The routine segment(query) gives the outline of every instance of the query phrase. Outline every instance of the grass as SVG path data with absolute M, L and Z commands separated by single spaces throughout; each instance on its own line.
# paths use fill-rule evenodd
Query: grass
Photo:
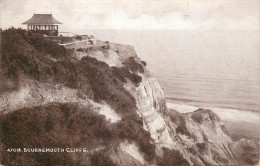
M 106 144 L 109 144 L 118 140 L 125 140 L 134 141 L 145 155 L 146 160 L 153 160 L 155 153 L 155 146 L 149 132 L 143 129 L 142 118 L 140 118 L 136 111 L 136 104 L 135 100 L 132 96 L 123 86 L 127 79 L 131 80 L 137 86 L 142 80 L 137 72 L 144 72 L 142 65 L 138 63 L 132 58 L 127 59 L 123 68 L 110 67 L 105 63 L 90 57 L 84 57 L 80 61 L 76 61 L 70 57 L 71 52 L 50 39 L 38 34 L 33 34 L 23 30 L 11 28 L 7 30 L 3 31 L 1 38 L 2 43 L 1 62 L 1 80 L 7 81 L 0 81 L 1 89 L 1 93 L 18 89 L 20 81 L 24 77 L 43 82 L 47 82 L 53 84 L 61 84 L 78 90 L 78 95 L 82 97 L 86 96 L 97 102 L 106 102 L 122 117 L 121 121 L 111 126 L 107 124 L 103 117 L 95 114 L 89 110 L 79 108 L 77 105 L 69 104 L 56 104 L 28 109 L 24 108 L 7 115 L 1 116 L 1 132 L 0 137 L 1 141 L 5 147 L 19 147 L 34 146 L 38 147 L 51 146 L 76 146 L 84 144 L 96 145 L 98 140 Z M 33 159 L 33 165 L 46 165 L 53 163 L 58 165 L 62 163 L 77 163 L 80 159 L 75 162 L 74 158 L 65 154 L 24 154 L 26 156 L 19 156 L 23 154 L 9 154 L 4 153 L 4 164 L 16 165 L 18 163 L 29 163 Z M 98 163 L 98 161 L 93 159 L 93 162 Z M 56 61 L 51 60 L 56 58 Z
M 145 153 L 148 160 L 153 158 L 155 146 L 149 143 L 150 135 L 147 131 L 143 131 L 140 127 L 142 123 L 141 121 L 137 123 L 132 120 L 124 119 L 119 124 L 114 124 L 108 123 L 103 115 L 99 115 L 89 108 L 81 107 L 73 103 L 60 104 L 59 102 L 47 105 L 28 109 L 28 108 L 19 109 L 9 114 L 2 115 L 0 118 L 0 129 L 1 141 L 5 148 L 21 148 L 25 147 L 29 148 L 40 147 L 59 147 L 63 148 L 70 147 L 84 147 L 89 148 L 116 144 L 126 139 L 135 142 L 140 146 L 140 150 Z M 29 160 L 33 160 L 32 165 L 48 165 L 52 163 L 51 165 L 62 165 L 65 163 L 70 163 L 72 164 L 83 160 L 79 154 L 79 160 L 74 160 L 70 153 L 65 153 L 14 153 L 9 153 L 3 150 L 2 155 L 2 164 L 11 165 L 28 165 Z M 105 161 L 98 161 L 99 158 L 103 160 L 101 156 L 89 155 L 89 157 L 96 163 Z
M 109 104 L 119 113 L 123 113 L 130 112 L 135 109 L 135 102 L 132 96 L 124 89 L 123 84 L 128 79 L 135 83 L 136 85 L 141 81 L 141 77 L 135 73 L 131 73 L 129 69 L 136 71 L 142 70 L 141 64 L 137 64 L 133 58 L 126 62 L 127 66 L 122 68 L 110 67 L 105 63 L 99 61 L 94 58 L 86 57 L 79 61 L 73 61 L 68 50 L 47 38 L 45 38 L 38 34 L 31 34 L 23 30 L 11 28 L 7 30 L 3 31 L 2 38 L 1 71 L 2 80 L 8 80 L 6 81 L 0 81 L 1 87 L 1 92 L 14 90 L 18 88 L 21 77 L 28 77 L 39 81 L 51 83 L 58 83 L 73 88 L 78 89 L 82 95 L 85 95 L 99 102 L 103 100 Z M 55 63 L 51 58 L 58 59 Z
M 58 44 L 47 38 L 45 38 L 39 34 L 30 33 L 22 29 L 18 29 L 10 28 L 10 29 L 3 31 L 1 37 L 1 54 L 0 58 L 1 68 L 1 80 L 8 80 L 9 84 L 0 83 L 2 85 L 1 92 L 14 90 L 18 88 L 18 84 L 20 77 L 25 76 L 33 78 L 38 80 L 42 79 L 43 80 L 47 79 L 50 74 L 51 76 L 51 62 L 49 58 L 52 57 L 58 59 L 64 59 L 69 56 L 69 52 L 63 47 L 58 45 Z
M 109 126 L 103 117 L 96 114 L 87 108 L 83 109 L 73 104 L 51 104 L 51 105 L 39 107 L 35 107 L 30 109 L 21 109 L 6 115 L 0 117 L 0 127 L 1 141 L 5 148 L 21 148 L 25 147 L 29 148 L 40 147 L 64 147 L 62 148 L 83 146 L 85 147 L 91 144 L 95 145 L 99 144 L 96 138 L 100 138 L 109 140 L 110 138 L 97 134 L 99 133 L 108 131 Z M 74 165 L 76 162 L 69 153 L 9 153 L 4 151 L 2 155 L 2 164 L 7 165 L 61 165 L 65 164 L 70 165 Z

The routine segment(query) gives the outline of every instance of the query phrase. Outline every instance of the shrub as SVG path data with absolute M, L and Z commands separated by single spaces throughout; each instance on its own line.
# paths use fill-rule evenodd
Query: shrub
M 111 159 L 105 154 L 101 153 L 95 153 L 91 158 L 91 162 L 92 166 L 115 166 L 115 165 Z
M 82 40 L 82 36 L 76 36 L 75 39 L 78 40 Z
M 135 59 L 133 58 L 135 57 L 130 57 L 122 63 L 130 70 L 135 73 L 140 72 L 140 73 L 144 73 L 144 69 L 142 65 L 139 63 L 137 63 Z
M 65 49 L 64 47 L 60 46 L 55 42 L 47 38 L 44 38 L 41 34 L 29 33 L 25 30 L 19 29 L 10 28 L 10 29 L 3 31 L 1 37 L 1 63 L 0 65 L 2 77 L 6 80 L 8 84 L 0 83 L 7 88 L 1 88 L 2 93 L 4 91 L 13 90 L 17 88 L 19 79 L 22 75 L 26 75 L 34 79 L 41 80 L 46 80 L 46 78 L 50 78 L 49 76 L 53 74 L 50 67 L 51 63 L 49 56 L 56 58 L 63 59 L 69 56 L 70 52 Z
M 143 129 L 142 120 L 137 113 L 136 103 L 134 97 L 124 87 L 127 78 L 137 85 L 142 81 L 141 77 L 137 75 L 137 72 L 143 72 L 142 64 L 137 63 L 133 57 L 128 59 L 125 63 L 127 67 L 118 68 L 114 67 L 110 67 L 105 63 L 93 58 L 87 56 L 78 61 L 73 60 L 70 56 L 70 51 L 50 40 L 45 38 L 41 35 L 25 32 L 27 31 L 12 28 L 3 32 L 2 39 L 2 47 L 5 47 L 1 56 L 1 71 L 5 80 L 9 80 L 8 84 L 4 85 L 8 90 L 12 90 L 18 87 L 20 77 L 26 77 L 30 79 L 53 84 L 61 84 L 78 90 L 78 95 L 82 97 L 86 96 L 97 102 L 107 102 L 122 118 L 121 122 L 113 125 L 108 125 L 103 116 L 98 115 L 88 110 L 83 110 L 73 104 L 56 104 L 26 109 L 21 109 L 0 118 L 0 133 L 1 142 L 7 147 L 20 147 L 30 145 L 41 147 L 48 146 L 58 146 L 77 145 L 85 143 L 95 145 L 98 140 L 102 139 L 104 143 L 111 143 L 115 140 L 125 139 L 136 142 L 139 146 L 141 151 L 147 155 L 146 158 L 152 158 L 155 152 L 154 144 L 149 133 Z M 68 156 L 61 156 L 61 159 L 56 156 L 45 156 L 41 155 L 37 158 L 36 154 L 30 154 L 30 156 L 25 156 L 26 160 L 31 158 L 35 160 L 35 165 L 44 163 L 51 158 L 61 165 L 67 158 L 73 160 Z M 23 163 L 18 156 L 12 156 L 14 160 Z M 6 159 L 5 163 L 9 162 L 9 158 L 8 154 L 4 154 Z M 74 138 L 69 135 L 78 135 Z M 43 156 L 44 162 L 40 161 Z M 50 60 L 55 58 L 57 61 Z M 48 116 L 41 116 L 46 114 Z
M 82 48 L 79 48 L 75 50 L 78 51 L 83 52 L 83 49 Z
M 141 63 L 145 66 L 148 64 L 144 61 L 141 61 Z
M 189 163 L 178 150 L 173 150 L 175 149 L 170 150 L 166 148 L 163 148 L 164 152 L 163 155 L 163 159 L 160 160 L 158 165 L 161 166 L 187 166 L 191 165 Z
M 60 104 L 56 103 L 45 106 L 30 108 L 32 109 L 21 109 L 9 114 L 2 115 L 0 118 L 0 139 L 6 148 L 10 148 L 37 147 L 41 148 L 46 147 L 59 147 L 63 148 L 70 147 L 83 147 L 99 145 L 98 139 L 101 139 L 109 141 L 112 137 L 116 137 L 111 133 L 112 132 L 110 124 L 108 124 L 103 116 L 97 114 L 87 108 L 81 108 L 74 104 Z M 3 152 L 2 164 L 9 165 L 11 160 L 20 165 L 27 165 L 29 160 L 35 161 L 31 165 L 45 165 L 49 163 L 52 165 L 62 165 L 66 164 L 73 165 L 77 163 L 69 153 L 11 153 Z M 109 135 L 105 134 L 110 133 Z M 77 139 L 81 138 L 85 139 Z
M 0 120 L 0 139 L 5 148 L 42 147 L 93 147 L 111 144 L 125 140 L 134 141 L 140 147 L 140 151 L 146 154 L 146 159 L 149 160 L 153 159 L 155 152 L 155 145 L 151 144 L 152 140 L 149 132 L 144 130 L 141 123 L 136 121 L 140 121 L 140 117 L 133 115 L 123 118 L 123 120 L 116 124 L 107 123 L 103 115 L 99 115 L 89 108 L 77 106 L 76 104 L 70 103 L 63 104 L 59 103 L 55 103 L 44 106 L 20 109 L 5 115 L 1 115 Z M 50 163 L 57 165 L 64 165 L 64 163 L 69 163 L 73 165 L 84 160 L 79 156 L 76 161 L 70 153 L 54 153 L 50 154 L 42 153 L 13 153 L 3 152 L 3 158 L 2 163 L 8 165 L 12 161 L 21 165 L 27 165 L 29 160 L 33 160 L 32 165 L 42 165 Z M 110 161 L 103 157 L 94 156 L 92 159 L 92 163 L 96 164 Z

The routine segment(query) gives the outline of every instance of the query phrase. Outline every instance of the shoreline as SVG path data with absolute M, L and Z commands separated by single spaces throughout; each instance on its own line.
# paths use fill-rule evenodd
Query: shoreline
M 200 108 L 204 108 L 212 110 L 213 112 L 217 114 L 225 125 L 231 136 L 233 140 L 238 140 L 241 138 L 248 138 L 260 140 L 260 113 L 256 112 L 250 112 L 252 111 L 233 109 L 227 108 L 213 107 L 195 106 L 184 103 L 174 103 L 167 101 L 166 100 L 167 106 L 170 110 L 171 109 L 175 110 L 181 113 L 193 112 Z
M 251 109 L 245 109 L 237 107 L 227 106 L 221 106 L 216 103 L 214 103 L 208 104 L 204 102 L 206 101 L 200 101 L 196 100 L 196 101 L 188 99 L 182 99 L 178 98 L 166 97 L 166 101 L 168 101 L 168 103 L 173 103 L 174 101 L 174 104 L 183 104 L 196 107 L 200 108 L 201 107 L 207 108 L 211 108 L 228 109 L 242 111 L 244 112 L 245 111 L 249 112 L 258 113 L 260 114 L 259 109 L 258 110 L 256 105 L 255 108 Z M 217 106 L 212 106 L 212 104 L 216 105 Z

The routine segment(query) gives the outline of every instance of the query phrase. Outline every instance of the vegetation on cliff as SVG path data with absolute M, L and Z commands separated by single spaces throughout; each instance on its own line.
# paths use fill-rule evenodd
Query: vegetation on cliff
M 77 104 L 73 103 L 59 104 L 61 103 L 54 103 L 49 105 L 31 108 L 24 108 L 0 117 L 0 124 L 1 142 L 4 146 L 2 152 L 2 164 L 13 165 L 28 165 L 29 162 L 32 165 L 65 165 L 78 165 L 74 163 L 77 163 L 81 165 L 85 162 L 90 163 L 91 161 L 95 162 L 99 159 L 105 160 L 106 156 L 100 157 L 101 152 L 99 150 L 99 155 L 90 152 L 101 147 L 112 146 L 116 146 L 121 142 L 126 139 L 129 141 L 135 141 L 148 156 L 152 156 L 152 151 L 153 147 L 145 142 L 150 139 L 148 133 L 143 131 L 137 132 L 140 128 L 138 123 L 133 123 L 130 119 L 129 121 L 125 120 L 118 124 L 114 124 L 107 122 L 103 116 L 96 113 L 90 108 L 78 106 Z M 40 148 L 38 147 L 47 148 L 85 147 L 89 152 L 87 153 L 77 153 L 77 159 L 73 158 L 73 153 L 10 153 L 5 150 L 7 148 Z
M 155 152 L 155 148 L 149 132 L 143 129 L 142 119 L 136 112 L 136 104 L 134 99 L 129 92 L 124 89 L 123 84 L 128 79 L 132 81 L 136 85 L 141 82 L 141 77 L 135 73 L 143 71 L 142 65 L 136 62 L 131 58 L 124 63 L 128 64 L 123 68 L 110 67 L 105 63 L 90 57 L 85 57 L 78 61 L 71 57 L 71 52 L 53 41 L 38 34 L 35 34 L 19 29 L 12 28 L 7 30 L 3 31 L 1 38 L 2 43 L 1 54 L 1 76 L 0 89 L 1 93 L 17 90 L 21 79 L 26 78 L 52 84 L 62 84 L 71 88 L 78 90 L 78 95 L 83 98 L 87 97 L 97 102 L 106 102 L 122 117 L 121 121 L 112 125 L 108 126 L 103 117 L 92 113 L 85 108 L 79 108 L 74 105 L 62 105 L 58 103 L 52 105 L 33 108 L 24 108 L 3 116 L 2 114 L 0 123 L 1 141 L 5 147 L 21 147 L 32 146 L 37 147 L 54 146 L 67 146 L 69 142 L 76 146 L 79 140 L 72 139 L 68 140 L 70 132 L 79 132 L 75 135 L 84 135 L 85 143 L 91 144 L 96 139 L 101 138 L 103 143 L 120 139 L 124 140 L 133 141 L 140 147 L 140 151 L 146 153 L 146 160 L 152 160 Z M 23 162 L 19 155 L 25 155 L 25 159 L 37 161 L 33 164 L 47 164 L 50 162 L 60 164 L 65 162 L 70 163 L 71 159 L 64 154 L 60 156 L 57 154 L 19 154 L 15 153 L 10 155 L 5 154 L 5 163 L 10 163 L 12 159 L 13 163 Z M 88 122 L 96 124 L 93 129 L 89 127 L 85 126 Z M 61 134 L 61 138 L 57 137 Z
M 71 102 L 63 103 L 54 102 L 43 105 L 21 108 L 12 112 L 0 115 L 0 157 L 1 164 L 12 165 L 117 165 L 111 157 L 111 152 L 115 155 L 121 155 L 119 145 L 123 142 L 136 145 L 146 163 L 164 166 L 185 165 L 192 163 L 196 165 L 211 165 L 215 163 L 223 164 L 236 163 L 235 159 L 244 164 L 254 164 L 258 162 L 257 150 L 260 148 L 253 142 L 243 141 L 234 145 L 229 138 L 228 133 L 217 115 L 206 109 L 200 109 L 192 113 L 181 114 L 172 110 L 162 113 L 168 124 L 167 128 L 176 144 L 176 149 L 161 148 L 161 156 L 155 153 L 156 144 L 151 137 L 150 130 L 144 130 L 144 123 L 148 119 L 143 119 L 137 112 L 136 100 L 131 94 L 143 79 L 139 75 L 145 72 L 145 63 L 139 60 L 132 53 L 128 58 L 123 58 L 121 67 L 117 67 L 98 60 L 94 56 L 90 57 L 91 51 L 85 50 L 83 58 L 77 59 L 73 56 L 73 50 L 67 49 L 50 39 L 37 34 L 18 29 L 11 28 L 3 32 L 1 37 L 0 78 L 0 95 L 18 90 L 22 86 L 21 82 L 28 80 L 52 86 L 61 85 L 76 92 L 74 97 L 83 100 L 92 100 L 96 103 L 107 104 L 119 115 L 121 120 L 114 123 L 107 121 L 104 116 L 97 113 L 91 107 L 78 103 Z M 39 147 L 86 147 L 91 153 L 6 153 L 5 148 L 24 148 Z M 100 48 L 102 52 L 116 51 L 112 48 Z M 131 91 L 124 88 L 130 80 L 132 84 Z M 216 140 L 212 133 L 216 133 L 220 140 Z M 120 160 L 131 160 L 131 157 L 127 159 L 121 156 Z M 130 50 L 125 49 L 123 54 Z M 121 52 L 117 52 L 118 57 Z

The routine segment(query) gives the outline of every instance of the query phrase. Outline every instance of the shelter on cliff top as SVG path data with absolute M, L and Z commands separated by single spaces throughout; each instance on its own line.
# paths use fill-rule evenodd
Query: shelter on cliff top
M 58 36 L 58 24 L 62 24 L 62 23 L 56 20 L 52 15 L 53 14 L 34 14 L 31 19 L 30 19 L 23 23 L 21 24 L 27 24 L 27 30 L 32 31 L 36 31 L 49 36 Z

